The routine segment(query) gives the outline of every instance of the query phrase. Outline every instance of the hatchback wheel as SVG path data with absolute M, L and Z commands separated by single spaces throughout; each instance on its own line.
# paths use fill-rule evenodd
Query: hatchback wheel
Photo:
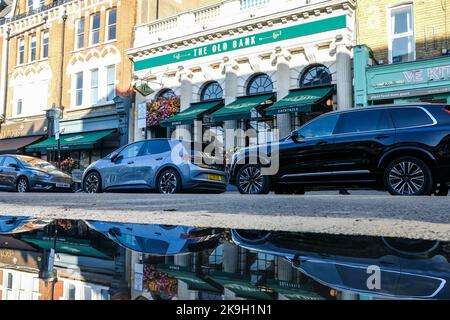
M 414 196 L 423 195 L 431 195 L 433 186 L 433 180 L 431 171 L 427 164 L 418 158 L 410 157 L 404 157 L 395 160 L 390 163 L 386 169 L 384 177 L 385 186 L 392 195 Z
M 236 181 L 238 189 L 241 194 L 268 194 L 270 191 L 270 180 L 268 176 L 263 176 L 261 166 L 255 165 L 244 165 L 238 172 L 236 177 Z
M 173 169 L 170 169 L 166 170 L 160 174 L 157 183 L 157 188 L 159 193 L 164 194 L 175 194 L 180 192 L 181 190 L 181 179 L 178 173 L 178 172 Z
M 85 178 L 83 184 L 83 190 L 87 193 L 93 194 L 96 193 L 100 193 L 102 192 L 101 179 L 100 175 L 96 172 L 90 172 Z
M 23 177 L 20 177 L 18 181 L 17 180 L 17 184 L 16 188 L 17 192 L 21 193 L 25 193 L 30 191 L 29 184 L 27 178 Z

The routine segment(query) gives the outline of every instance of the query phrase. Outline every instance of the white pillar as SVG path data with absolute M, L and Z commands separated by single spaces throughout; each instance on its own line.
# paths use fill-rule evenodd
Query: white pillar
M 7 94 L 8 86 L 7 82 L 8 78 L 8 68 L 9 40 L 10 30 L 8 26 L 3 36 L 3 43 L 1 57 L 1 66 L 0 71 L 1 69 L 0 80 L 0 123 L 4 122 L 3 116 L 6 116 Z
M 336 47 L 336 72 L 337 94 L 337 106 L 338 110 L 353 108 L 353 96 L 352 73 L 351 53 L 344 42 L 342 43 L 338 43 Z
M 238 80 L 237 70 L 238 68 L 237 64 L 234 64 L 225 59 L 225 84 L 224 93 L 225 99 L 224 103 L 227 105 L 235 101 L 237 96 Z M 236 134 L 233 134 L 233 139 L 227 139 L 227 133 L 236 130 L 237 126 L 237 120 L 229 120 L 224 122 L 225 138 L 225 150 L 227 151 L 235 147 L 237 142 L 234 138 Z M 231 137 L 231 134 L 228 135 Z
M 285 97 L 289 94 L 290 84 L 290 72 L 289 57 L 282 54 L 281 49 L 277 49 L 276 55 L 277 63 L 277 97 L 278 101 Z M 291 113 L 286 113 L 277 115 L 277 128 L 279 131 L 279 136 L 284 137 L 289 135 L 291 131 Z
M 192 100 L 192 74 L 185 71 L 183 67 L 179 67 L 179 77 L 181 85 L 180 94 L 180 111 L 184 111 L 190 107 Z M 189 125 L 181 125 L 176 127 L 176 131 L 175 134 L 177 139 L 193 140 L 191 136 L 183 136 L 183 131 L 186 135 L 188 132 L 192 135 Z

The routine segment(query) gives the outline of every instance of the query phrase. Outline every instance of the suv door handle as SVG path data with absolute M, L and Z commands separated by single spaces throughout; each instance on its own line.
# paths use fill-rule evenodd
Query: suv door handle
M 156 161 L 162 161 L 164 159 L 162 158 L 157 158 Z
M 131 165 L 135 163 L 136 162 L 132 161 L 127 163 L 129 164 L 130 165 Z
M 380 140 L 391 138 L 391 136 L 389 135 L 379 135 L 381 136 L 376 136 L 375 139 Z

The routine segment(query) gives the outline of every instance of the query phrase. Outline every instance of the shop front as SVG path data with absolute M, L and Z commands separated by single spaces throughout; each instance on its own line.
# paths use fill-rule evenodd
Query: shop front
M 364 45 L 354 47 L 354 66 L 355 74 L 354 79 L 355 101 L 358 106 L 362 107 L 371 105 L 411 103 L 418 102 L 443 103 L 450 104 L 450 56 L 446 56 L 403 63 L 381 65 L 377 65 L 374 60 L 370 48 Z
M 39 156 L 39 154 L 31 152 L 32 153 L 27 152 L 26 147 L 44 139 L 47 134 L 47 121 L 45 119 L 19 123 L 1 125 L 0 130 L 0 154 L 25 154 Z

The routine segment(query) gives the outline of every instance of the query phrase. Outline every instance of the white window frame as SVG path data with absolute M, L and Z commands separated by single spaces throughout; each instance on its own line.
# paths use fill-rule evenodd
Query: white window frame
M 407 4 L 400 5 L 391 7 L 387 10 L 388 18 L 387 16 L 388 26 L 388 53 L 389 63 L 393 64 L 393 41 L 400 38 L 411 37 L 412 41 L 411 45 L 412 47 L 412 56 L 410 61 L 416 61 L 416 41 L 415 36 L 414 13 L 414 6 L 412 2 Z M 404 33 L 395 35 L 395 22 L 393 19 L 393 13 L 400 10 L 404 10 L 406 9 L 410 9 L 411 29 L 410 31 Z
M 95 68 L 90 70 L 90 102 L 91 106 L 97 105 L 100 100 L 99 79 L 100 81 L 100 72 L 99 68 Z M 96 70 L 97 74 L 97 79 L 96 86 L 94 86 L 92 81 L 93 79 L 93 74 Z M 91 100 L 93 99 L 93 90 L 96 90 L 96 97 L 95 101 Z
M 79 281 L 73 280 L 63 279 L 63 295 L 59 300 L 68 300 L 69 296 L 69 290 L 70 286 L 75 286 L 75 300 L 85 300 L 85 288 L 89 288 L 91 291 L 91 300 L 103 300 L 101 294 L 101 290 L 105 290 L 109 291 L 110 288 L 95 284 Z M 110 295 L 108 293 L 108 300 L 110 299 Z
M 113 100 L 109 100 L 109 92 L 108 87 L 111 85 L 115 86 L 114 87 L 114 96 L 113 98 L 117 95 L 116 87 L 117 77 L 117 65 L 114 64 L 110 65 L 105 66 L 105 81 L 106 85 L 105 100 L 109 102 Z M 114 80 L 113 82 L 109 82 L 108 79 L 108 69 L 113 67 L 114 69 Z
M 76 107 L 83 107 L 84 102 L 85 102 L 84 96 L 85 90 L 84 91 L 85 82 L 85 78 L 84 73 L 85 72 L 81 71 L 73 74 L 73 81 L 72 85 L 73 91 L 73 106 Z M 78 88 L 77 85 L 77 78 L 81 73 L 82 80 L 82 84 L 81 88 Z M 81 89 L 81 103 L 79 104 L 77 103 L 77 99 L 78 93 Z
M 91 14 L 90 19 L 90 39 L 89 44 L 92 46 L 100 44 L 101 40 L 100 38 L 101 24 L 101 16 L 100 12 L 96 12 L 96 13 Z M 97 16 L 98 14 L 99 20 L 99 27 L 100 28 L 96 29 L 93 28 L 94 24 L 95 16 Z M 94 37 L 94 31 L 95 31 L 98 30 L 98 41 L 97 43 L 93 43 Z
M 37 61 L 37 39 L 36 34 L 32 34 L 34 35 L 30 35 L 30 39 L 29 54 L 29 58 L 28 56 L 29 62 Z M 34 42 L 34 51 L 35 49 L 34 59 L 32 59 L 33 44 Z
M 116 7 L 114 7 L 107 10 L 106 18 L 105 31 L 106 32 L 105 36 L 105 40 L 108 41 L 112 41 L 117 40 L 117 14 L 118 12 Z M 109 24 L 110 14 L 113 9 L 116 13 L 116 20 L 114 24 Z M 115 32 L 115 37 L 111 39 L 110 38 L 110 29 L 113 25 L 114 26 Z
M 41 59 L 47 59 L 49 55 L 49 31 L 43 31 L 41 34 L 41 50 L 40 55 L 41 53 Z M 47 40 L 47 56 L 44 56 L 44 55 L 45 49 L 44 51 L 45 44 L 45 40 Z
M 85 45 L 85 41 L 84 41 L 86 29 L 86 21 L 85 17 L 81 17 L 75 21 L 75 41 L 74 48 L 76 49 L 80 49 L 84 47 Z M 79 26 L 81 21 L 83 21 L 83 29 L 81 33 L 79 31 Z M 80 45 L 79 38 L 81 35 L 83 38 L 83 45 Z
M 20 65 L 25 63 L 25 39 L 22 37 L 18 39 L 18 48 L 17 53 L 18 51 L 17 60 L 17 65 Z M 21 52 L 24 54 L 23 55 L 23 60 L 22 62 L 20 58 L 21 56 Z M 23 45 L 23 49 L 22 51 L 20 49 L 21 47 L 21 43 Z

